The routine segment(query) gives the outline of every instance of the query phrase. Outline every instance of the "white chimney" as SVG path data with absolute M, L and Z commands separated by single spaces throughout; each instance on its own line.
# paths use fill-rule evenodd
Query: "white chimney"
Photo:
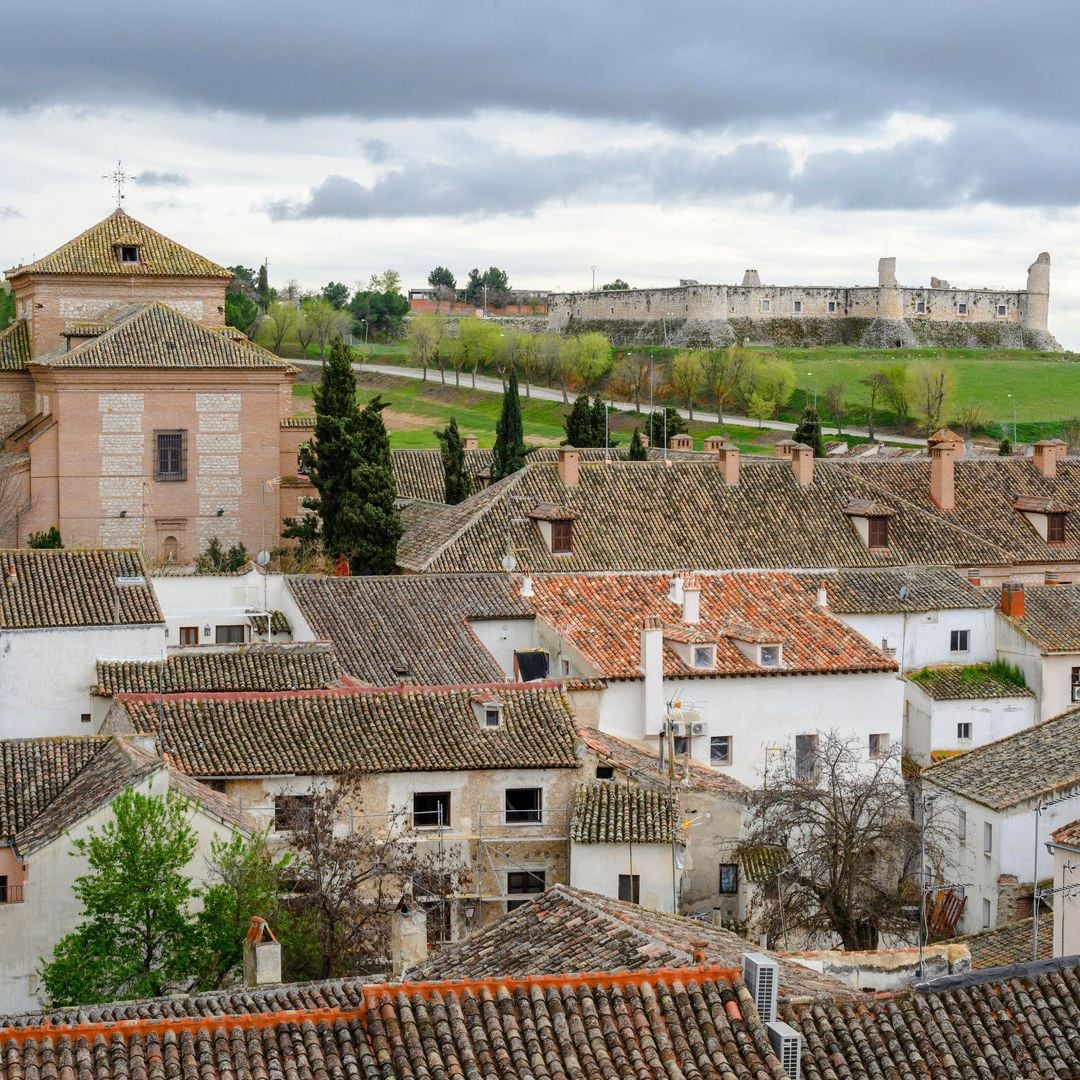
M 249 928 L 243 944 L 243 972 L 245 985 L 255 987 L 281 982 L 281 947 L 272 933 L 266 920 L 258 916 L 251 916 Z
M 647 616 L 643 621 L 640 636 L 640 668 L 644 677 L 642 695 L 642 731 L 645 736 L 660 734 L 666 715 L 663 682 L 663 629 L 661 619 L 657 616 Z
M 816 605 L 823 610 L 828 609 L 829 601 L 827 589 L 824 581 L 820 581 L 818 587 Z
M 684 581 L 682 572 L 676 571 L 670 579 L 668 593 L 668 600 L 674 604 L 683 604 L 683 593 Z
M 683 622 L 687 624 L 697 624 L 700 620 L 700 608 L 701 586 L 699 579 L 693 575 L 688 575 L 683 584 Z
M 390 950 L 391 954 L 392 974 L 395 978 L 400 977 L 405 971 L 426 959 L 428 954 L 427 939 L 427 922 L 425 910 L 411 896 L 403 896 L 392 915 Z

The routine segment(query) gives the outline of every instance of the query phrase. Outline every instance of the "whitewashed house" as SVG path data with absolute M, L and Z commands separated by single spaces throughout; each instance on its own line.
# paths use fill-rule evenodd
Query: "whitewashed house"
M 944 856 L 937 872 L 940 882 L 960 886 L 967 900 L 960 924 L 961 933 L 972 933 L 1031 913 L 1032 882 L 1049 875 L 1050 865 L 1044 846 L 1054 831 L 1074 820 L 1080 805 L 1080 713 L 1077 709 L 932 766 L 922 772 L 924 795 L 931 800 L 929 812 L 946 836 Z
M 1080 955 L 1080 820 L 1073 820 L 1052 833 L 1047 845 L 1053 857 L 1053 917 L 1052 955 L 1056 957 Z
M 190 822 L 199 842 L 187 872 L 196 883 L 208 880 L 207 863 L 213 838 L 225 838 L 237 830 L 248 831 L 252 825 L 225 798 L 187 777 L 177 774 L 138 740 L 88 736 L 68 738 L 4 740 L 0 747 L 0 879 L 0 1014 L 41 1008 L 38 970 L 43 958 L 49 958 L 59 940 L 78 926 L 82 909 L 72 890 L 75 880 L 87 871 L 86 859 L 74 856 L 73 841 L 100 829 L 111 819 L 111 802 L 126 788 L 163 798 L 172 789 L 191 801 Z
M 165 624 L 141 554 L 127 550 L 20 549 L 0 551 L 0 739 L 95 734 L 89 692 L 95 682 L 95 664 L 101 658 L 140 659 L 159 657 L 165 646 Z

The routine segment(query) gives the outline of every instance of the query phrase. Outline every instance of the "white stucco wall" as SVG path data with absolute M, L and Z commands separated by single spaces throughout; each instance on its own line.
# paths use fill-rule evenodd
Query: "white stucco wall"
M 570 859 L 570 883 L 572 887 L 618 899 L 619 874 L 639 875 L 640 905 L 647 909 L 664 912 L 674 912 L 681 887 L 681 853 L 666 844 L 582 844 L 572 843 Z M 675 882 L 673 887 L 673 858 Z
M 469 625 L 487 651 L 491 654 L 502 670 L 505 678 L 512 681 L 514 677 L 513 652 L 533 649 L 538 645 L 535 620 L 530 618 L 499 620 L 470 620 Z M 560 678 L 560 671 L 555 670 L 548 672 L 551 678 Z M 549 649 L 550 661 L 554 667 L 555 660 Z
M 26 880 L 23 904 L 0 904 L 0 1013 L 39 1008 L 37 971 L 43 960 L 50 957 L 58 941 L 81 923 L 81 908 L 72 891 L 75 879 L 87 872 L 85 859 L 72 856 L 72 839 L 87 837 L 91 829 L 98 830 L 111 818 L 111 808 L 104 807 L 71 828 L 69 832 L 28 857 L 29 873 Z M 190 820 L 198 838 L 198 848 L 187 870 L 195 881 L 204 882 L 212 838 L 227 835 L 232 831 L 216 819 L 196 811 Z M 165 795 L 169 776 L 163 768 L 134 787 L 146 794 Z M 191 909 L 199 909 L 196 901 Z
M 1052 944 L 1054 957 L 1080 955 L 1080 850 L 1055 845 L 1053 852 L 1053 887 L 1057 890 L 1071 890 L 1055 892 L 1053 902 L 1053 935 Z
M 159 659 L 165 644 L 164 626 L 158 624 L 142 626 L 116 626 L 0 631 L 0 738 L 14 738 L 96 734 L 97 727 L 90 690 L 96 681 L 96 662 L 100 659 Z M 91 714 L 90 722 L 81 721 L 82 714 Z
M 888 648 L 897 650 L 895 656 L 905 672 L 929 665 L 952 663 L 962 664 L 987 662 L 995 659 L 995 613 L 993 609 L 960 609 L 912 614 L 834 614 L 878 647 L 885 641 Z M 951 630 L 966 630 L 970 632 L 970 647 L 968 653 L 953 653 L 950 649 Z
M 1043 654 L 1032 639 L 1017 630 L 1009 620 L 999 615 L 996 626 L 997 649 L 1002 658 L 1021 667 L 1031 689 L 1036 693 L 1038 701 L 1038 717 L 1041 721 L 1073 708 L 1076 703 L 1072 702 L 1071 677 L 1073 667 L 1080 667 L 1080 653 Z

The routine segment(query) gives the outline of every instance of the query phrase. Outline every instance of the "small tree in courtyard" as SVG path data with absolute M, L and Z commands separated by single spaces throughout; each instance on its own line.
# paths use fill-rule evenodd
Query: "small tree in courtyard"
M 61 535 L 56 526 L 51 526 L 48 530 L 31 533 L 27 540 L 27 546 L 32 549 L 60 549 L 64 547 Z

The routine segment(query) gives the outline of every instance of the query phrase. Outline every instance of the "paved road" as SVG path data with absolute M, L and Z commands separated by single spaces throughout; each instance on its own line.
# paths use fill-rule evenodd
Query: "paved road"
M 722 422 L 715 412 L 696 409 L 693 420 L 712 423 L 720 423 L 751 427 L 758 426 L 769 429 L 788 432 L 794 431 L 797 425 L 789 422 L 769 420 L 759 422 L 752 418 L 725 413 Z M 422 380 L 423 372 L 419 368 L 373 363 L 356 363 L 352 366 L 359 372 L 366 371 L 392 376 Z M 532 384 L 529 389 L 530 396 L 541 400 L 562 401 L 561 390 Z M 489 376 L 477 375 L 475 381 L 476 389 L 502 393 L 503 387 L 501 380 Z M 884 437 L 891 443 L 925 447 L 925 439 L 890 434 Z M 631 402 L 612 400 L 611 407 L 632 412 L 635 405 Z M 845 434 L 868 438 L 869 434 L 866 429 L 846 428 Z M 291 363 L 306 366 L 321 366 L 322 360 L 290 360 Z M 473 386 L 471 373 L 462 375 L 462 386 L 469 388 Z M 438 382 L 438 371 L 429 367 L 429 381 Z M 689 420 L 688 410 L 679 408 L 678 413 Z M 520 388 L 524 392 L 525 384 Z

